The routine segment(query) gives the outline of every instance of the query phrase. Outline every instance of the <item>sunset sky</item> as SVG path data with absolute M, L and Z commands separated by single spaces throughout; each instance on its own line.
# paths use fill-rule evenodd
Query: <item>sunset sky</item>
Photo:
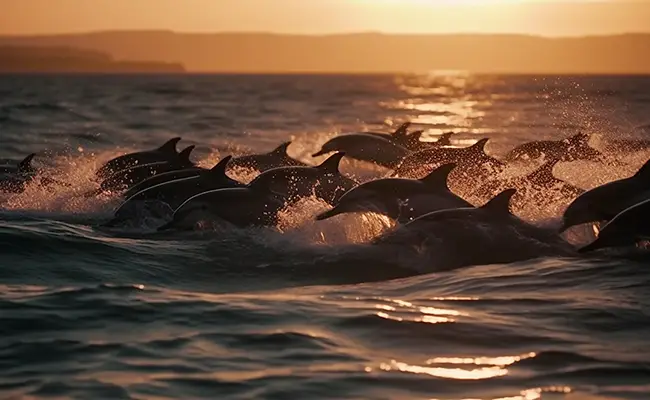
M 33 34 L 111 30 L 157 30 L 161 29 L 188 32 L 255 31 L 312 34 L 371 31 L 394 33 L 522 33 L 549 36 L 568 36 L 633 32 L 650 32 L 650 0 L 604 0 L 464 0 L 3 0 L 0 15 L 0 34 Z

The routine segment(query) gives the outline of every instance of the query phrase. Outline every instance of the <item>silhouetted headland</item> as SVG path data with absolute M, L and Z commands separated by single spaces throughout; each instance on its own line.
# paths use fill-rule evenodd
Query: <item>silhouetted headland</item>
M 96 51 L 75 49 L 67 47 L 46 47 L 42 46 L 36 47 L 0 46 L 0 73 L 177 73 L 184 72 L 183 66 L 179 64 L 161 62 L 139 61 L 115 61 L 111 55 Z
M 161 31 L 116 31 L 105 32 L 43 36 L 0 36 L 0 45 L 41 46 L 63 46 L 105 52 L 115 58 L 143 62 L 182 63 L 188 72 L 255 73 L 367 73 L 422 72 L 433 70 L 464 70 L 481 73 L 551 74 L 650 74 L 650 34 L 628 34 L 612 36 L 593 36 L 574 38 L 549 38 L 521 35 L 493 35 L 471 34 L 443 35 L 400 35 L 368 33 L 316 36 L 245 33 L 192 34 Z M 123 68 L 131 67 L 146 70 L 148 65 L 127 64 Z

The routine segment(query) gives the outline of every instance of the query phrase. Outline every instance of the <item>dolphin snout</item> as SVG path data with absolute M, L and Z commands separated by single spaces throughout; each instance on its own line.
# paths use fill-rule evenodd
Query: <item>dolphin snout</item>
M 329 152 L 322 150 L 324 149 L 322 149 L 317 152 L 312 154 L 312 157 L 317 157 L 328 153 Z

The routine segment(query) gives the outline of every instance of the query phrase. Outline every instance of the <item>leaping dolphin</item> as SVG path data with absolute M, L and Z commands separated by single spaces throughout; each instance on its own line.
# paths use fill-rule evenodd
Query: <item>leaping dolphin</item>
M 312 167 L 295 166 L 274 168 L 266 171 L 259 175 L 249 183 L 249 187 L 262 187 L 267 190 L 283 196 L 290 201 L 303 197 L 314 195 L 330 203 L 334 202 L 344 193 L 354 187 L 358 183 L 341 174 L 339 170 L 339 164 L 344 155 L 342 151 L 331 156 L 318 166 Z
M 142 151 L 127 154 L 111 159 L 96 171 L 96 175 L 101 178 L 106 178 L 114 173 L 136 165 L 140 165 L 160 162 L 173 161 L 178 155 L 176 148 L 177 143 L 182 139 L 179 137 L 175 137 L 166 142 L 158 148 L 152 150 Z
M 590 138 L 589 134 L 579 133 L 575 135 L 563 140 L 535 141 L 526 143 L 516 147 L 509 152 L 505 157 L 508 162 L 531 159 L 536 159 L 544 156 L 548 159 L 558 159 L 562 161 L 589 160 L 595 161 L 604 158 L 604 154 L 593 148 L 588 143 Z
M 608 222 L 600 231 L 596 240 L 590 244 L 581 248 L 578 252 L 585 253 L 605 248 L 632 245 L 638 241 L 650 239 L 650 200 L 645 200 L 624 210 Z
M 253 169 L 263 172 L 270 169 L 287 166 L 307 166 L 307 164 L 289 157 L 287 153 L 287 149 L 292 142 L 288 141 L 283 143 L 269 153 L 248 155 L 233 158 L 229 164 L 229 168 L 237 167 L 241 167 Z
M 501 168 L 505 165 L 495 158 L 486 154 L 484 149 L 489 139 L 485 138 L 480 140 L 472 146 L 461 148 L 434 148 L 413 153 L 404 158 L 395 171 L 395 176 L 409 176 L 412 172 L 420 169 L 424 166 L 437 166 L 449 163 L 454 163 L 466 169 L 486 166 L 492 168 Z
M 408 149 L 384 138 L 372 135 L 364 134 L 351 134 L 334 137 L 324 144 L 323 144 L 320 150 L 311 156 L 316 157 L 333 152 L 344 152 L 346 156 L 358 160 L 374 163 L 385 167 L 392 168 L 398 164 L 404 157 L 411 153 Z
M 568 207 L 562 216 L 563 222 L 559 232 L 564 231 L 573 226 L 586 223 L 610 220 L 625 209 L 650 197 L 650 159 L 633 176 L 605 184 L 588 191 L 576 198 Z
M 245 185 L 232 179 L 226 175 L 226 167 L 232 156 L 228 156 L 220 160 L 212 169 L 200 171 L 199 175 L 168 181 L 149 187 L 130 196 L 117 209 L 114 214 L 114 218 L 104 226 L 114 226 L 127 220 L 133 217 L 133 211 L 138 209 L 138 204 L 144 204 L 149 201 L 163 202 L 169 206 L 171 210 L 175 210 L 188 199 L 201 193 L 213 190 L 228 188 L 246 187 Z
M 325 220 L 344 213 L 372 211 L 386 215 L 403 223 L 430 212 L 443 209 L 466 207 L 472 207 L 472 205 L 453 193 L 448 187 L 447 180 L 449 173 L 455 168 L 455 164 L 447 164 L 440 167 L 422 179 L 411 179 L 391 178 L 375 180 L 364 183 L 345 193 L 332 209 L 318 215 L 315 220 Z
M 123 190 L 141 182 L 148 178 L 157 174 L 177 170 L 194 167 L 194 163 L 189 158 L 191 153 L 195 146 L 191 145 L 176 155 L 175 159 L 168 161 L 137 165 L 117 172 L 111 175 L 100 184 L 100 191 L 104 192 L 118 190 Z

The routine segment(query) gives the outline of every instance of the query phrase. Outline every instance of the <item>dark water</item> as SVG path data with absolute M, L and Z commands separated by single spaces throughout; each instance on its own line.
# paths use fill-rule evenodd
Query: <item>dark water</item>
M 486 400 L 583 399 L 647 399 L 650 395 L 650 259 L 642 253 L 594 258 L 544 257 L 511 264 L 491 265 L 487 248 L 483 264 L 449 271 L 451 252 L 476 252 L 470 240 L 464 248 L 433 253 L 414 248 L 379 253 L 366 243 L 392 226 L 389 220 L 371 215 L 352 215 L 315 223 L 312 218 L 328 206 L 310 198 L 284 211 L 276 229 L 234 230 L 160 236 L 151 235 L 152 220 L 119 232 L 96 228 L 120 202 L 116 197 L 83 198 L 82 194 L 93 188 L 92 173 L 104 160 L 127 150 L 156 147 L 171 136 L 183 136 L 181 145 L 198 144 L 196 159 L 207 166 L 231 152 L 266 151 L 291 137 L 290 155 L 315 164 L 309 155 L 336 132 L 388 128 L 408 119 L 426 131 L 426 141 L 450 130 L 456 131 L 455 144 L 464 145 L 489 136 L 488 152 L 499 156 L 523 141 L 566 137 L 580 130 L 594 134 L 592 145 L 598 149 L 605 139 L 650 138 L 650 77 L 488 77 L 440 74 L 427 76 L 325 77 L 301 76 L 89 77 L 0 77 L 0 158 L 18 158 L 37 151 L 35 163 L 69 186 L 28 187 L 24 193 L 0 197 L 0 398 L 162 399 L 167 398 L 479 399 Z M 623 166 L 591 162 L 560 163 L 554 175 L 585 189 L 632 174 L 648 157 L 647 151 L 612 154 Z M 515 210 L 519 216 L 539 225 L 554 226 L 570 199 L 546 195 Z M 363 180 L 384 175 L 386 170 L 346 160 L 342 170 Z M 594 238 L 588 226 L 570 231 L 566 239 L 578 246 Z M 247 182 L 255 173 L 239 170 L 232 176 Z M 521 164 L 514 173 L 535 167 Z

